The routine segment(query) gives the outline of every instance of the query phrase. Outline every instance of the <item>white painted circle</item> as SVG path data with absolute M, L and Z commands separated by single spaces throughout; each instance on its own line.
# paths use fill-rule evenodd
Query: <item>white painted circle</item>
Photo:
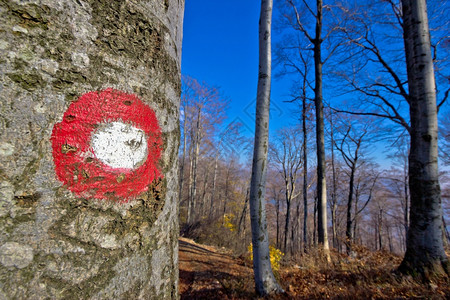
M 112 122 L 110 123 L 102 124 L 93 135 L 91 139 L 91 144 L 95 155 L 100 161 L 113 168 L 117 168 L 134 169 L 140 166 L 147 158 L 147 141 L 144 131 L 133 126 L 132 125 L 120 122 Z

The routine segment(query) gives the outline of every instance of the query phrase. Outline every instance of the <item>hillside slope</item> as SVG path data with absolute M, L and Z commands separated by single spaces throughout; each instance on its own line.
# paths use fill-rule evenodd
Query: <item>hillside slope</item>
M 332 257 L 334 263 L 329 266 L 319 262 L 310 256 L 301 257 L 302 265 L 294 265 L 290 267 L 282 267 L 277 276 L 286 293 L 274 299 L 450 299 L 450 282 L 437 282 L 419 283 L 409 278 L 400 277 L 393 272 L 394 268 L 399 265 L 401 258 L 386 252 L 371 252 L 361 247 L 357 249 L 356 257 L 351 259 L 335 253 Z M 198 244 L 189 239 L 179 238 L 179 258 L 180 280 L 179 289 L 181 299 L 258 299 L 254 291 L 253 271 L 249 262 L 232 256 L 228 251 L 210 246 Z

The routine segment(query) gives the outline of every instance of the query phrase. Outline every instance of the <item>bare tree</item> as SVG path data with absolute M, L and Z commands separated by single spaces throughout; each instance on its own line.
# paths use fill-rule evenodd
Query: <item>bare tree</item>
M 349 170 L 349 185 L 347 201 L 346 233 L 346 246 L 348 255 L 351 251 L 351 245 L 353 241 L 353 235 L 352 224 L 353 220 L 352 213 L 355 190 L 355 178 L 357 169 L 359 166 L 361 155 L 361 147 L 365 137 L 367 137 L 368 132 L 367 125 L 356 129 L 356 130 L 352 128 L 352 124 L 346 124 L 340 141 L 335 141 L 335 147 L 341 154 L 343 159 Z
M 255 130 L 255 136 L 252 169 L 252 174 L 250 188 L 250 209 L 252 233 L 253 253 L 253 265 L 255 281 L 255 287 L 258 294 L 263 295 L 267 295 L 282 292 L 281 288 L 274 277 L 271 266 L 269 250 L 269 240 L 267 226 L 265 204 L 266 178 L 268 163 L 267 159 L 269 146 L 268 141 L 269 118 L 270 104 L 271 70 L 271 33 L 272 11 L 273 5 L 271 0 L 262 0 L 259 24 L 259 70 L 257 94 Z
M 323 0 L 316 0 L 315 8 L 311 7 L 306 1 L 303 1 L 304 8 L 313 18 L 315 22 L 314 29 L 308 30 L 308 22 L 302 21 L 302 16 L 299 12 L 296 3 L 292 0 L 287 0 L 286 3 L 293 10 L 289 13 L 285 13 L 285 17 L 293 28 L 301 33 L 311 45 L 310 49 L 313 51 L 314 71 L 314 97 L 316 124 L 317 167 L 317 187 L 318 203 L 317 207 L 318 215 L 317 225 L 318 235 L 318 241 L 321 245 L 328 260 L 330 260 L 328 239 L 327 218 L 327 210 L 326 171 L 325 145 L 324 130 L 323 82 L 323 75 L 322 71 L 324 63 L 332 56 L 339 47 L 339 43 L 330 46 L 326 57 L 324 58 L 322 54 L 322 44 L 329 39 L 330 35 L 334 33 L 339 26 L 331 26 L 327 32 L 323 35 Z M 313 30 L 313 34 L 309 33 Z
M 436 90 L 427 13 L 426 0 L 402 0 L 402 5 L 405 48 L 408 80 L 411 128 L 410 126 L 411 142 L 409 161 L 409 177 L 411 197 L 410 225 L 407 238 L 407 248 L 405 256 L 399 269 L 404 272 L 415 274 L 419 273 L 426 277 L 432 275 L 442 276 L 450 274 L 450 263 L 444 250 L 442 236 L 442 213 L 438 166 L 438 136 Z
M 353 63 L 350 69 L 353 74 L 343 76 L 349 83 L 352 89 L 360 94 L 366 105 L 359 106 L 359 111 L 348 113 L 383 117 L 400 125 L 410 134 L 409 175 L 409 186 L 411 197 L 410 220 L 405 258 L 399 270 L 416 274 L 442 274 L 448 271 L 448 260 L 443 250 L 441 233 L 442 223 L 441 218 L 442 214 L 437 164 L 437 113 L 448 98 L 448 89 L 442 96 L 440 101 L 436 101 L 436 91 L 435 74 L 433 68 L 433 58 L 436 63 L 436 50 L 439 44 L 439 39 L 432 47 L 425 1 L 402 1 L 401 7 L 394 1 L 373 2 L 369 5 L 377 5 L 384 13 L 377 14 L 378 10 L 371 9 L 361 13 L 355 13 L 353 26 L 343 30 L 349 36 L 348 41 L 356 47 L 348 50 L 353 60 L 361 55 L 362 59 Z M 358 76 L 370 70 L 369 76 Z M 380 39 L 383 33 L 388 33 L 385 39 Z M 385 42 L 380 47 L 380 40 Z
M 202 152 L 211 152 L 211 147 L 219 126 L 225 118 L 225 111 L 228 104 L 228 101 L 222 97 L 218 88 L 212 87 L 205 83 L 201 83 L 197 80 L 188 76 L 182 76 L 183 92 L 182 98 L 183 100 L 183 120 L 182 124 L 183 128 L 183 153 L 181 170 L 184 172 L 186 162 L 185 159 L 187 152 L 189 156 L 188 185 L 187 202 L 187 224 L 193 224 L 197 220 L 198 214 L 206 195 L 205 193 L 198 200 L 198 168 L 199 160 L 204 156 Z M 216 172 L 213 178 L 213 189 L 215 188 L 216 176 Z M 183 184 L 184 180 L 180 178 L 180 184 Z M 208 178 L 205 177 L 204 185 Z M 180 185 L 180 190 L 184 187 Z M 208 176 L 205 172 L 203 175 Z
M 272 163 L 281 176 L 284 183 L 284 188 L 286 208 L 283 251 L 287 254 L 287 246 L 290 226 L 291 205 L 293 199 L 300 195 L 301 191 L 297 191 L 297 183 L 302 165 L 302 152 L 303 144 L 297 133 L 297 127 L 290 127 L 278 130 L 275 136 L 274 142 L 272 142 L 269 148 L 269 151 Z

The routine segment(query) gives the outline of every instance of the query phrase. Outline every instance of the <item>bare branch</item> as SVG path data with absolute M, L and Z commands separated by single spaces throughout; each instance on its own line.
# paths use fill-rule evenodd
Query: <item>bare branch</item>
M 403 121 L 400 120 L 390 115 L 386 114 L 382 114 L 370 112 L 356 112 L 343 110 L 339 110 L 332 107 L 330 107 L 333 111 L 341 113 L 351 114 L 352 115 L 369 116 L 373 116 L 377 117 L 386 118 L 398 124 L 403 126 L 409 132 L 411 131 L 410 126 L 402 119 Z
M 441 100 L 437 106 L 437 111 L 439 112 L 440 107 L 445 103 L 448 98 L 450 90 L 450 88 L 448 88 L 445 93 L 443 99 Z
M 306 37 L 312 43 L 314 43 L 314 39 L 312 38 L 304 27 L 300 19 L 300 16 L 296 7 L 292 0 L 289 0 L 288 2 L 292 7 L 294 10 L 296 18 L 296 23 L 297 21 L 298 28 Z

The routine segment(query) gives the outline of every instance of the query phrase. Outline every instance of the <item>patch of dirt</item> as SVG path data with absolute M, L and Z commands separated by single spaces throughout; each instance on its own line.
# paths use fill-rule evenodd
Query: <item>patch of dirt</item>
M 250 299 L 255 297 L 254 288 L 253 271 L 243 260 L 237 259 L 225 251 L 214 247 L 197 244 L 192 240 L 184 238 L 179 238 L 179 269 L 180 274 L 179 289 L 181 299 Z

